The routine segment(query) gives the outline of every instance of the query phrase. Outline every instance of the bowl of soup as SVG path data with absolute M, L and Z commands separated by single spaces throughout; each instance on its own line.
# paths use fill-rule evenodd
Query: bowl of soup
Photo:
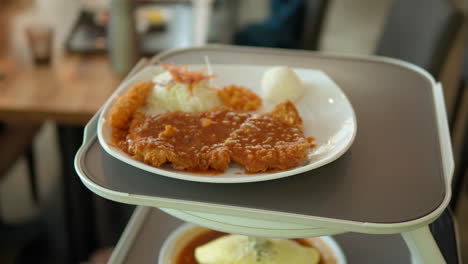
M 158 262 L 160 264 L 256 264 L 287 264 L 292 263 L 301 264 L 305 263 L 310 264 L 347 264 L 346 259 L 341 248 L 333 238 L 328 236 L 309 238 L 288 239 L 258 238 L 226 233 L 213 230 L 187 223 L 182 225 L 171 233 L 165 241 L 160 251 Z

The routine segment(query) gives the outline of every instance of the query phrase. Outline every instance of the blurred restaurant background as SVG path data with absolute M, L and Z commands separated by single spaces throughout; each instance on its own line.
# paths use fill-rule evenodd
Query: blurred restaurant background
M 223 44 L 307 50 L 355 55 L 375 55 L 393 57 L 414 63 L 428 70 L 443 85 L 456 167 L 453 185 L 453 197 L 450 207 L 457 222 L 461 257 L 468 262 L 468 180 L 467 176 L 468 152 L 468 61 L 466 37 L 467 28 L 466 21 L 467 2 L 452 0 L 222 0 L 0 0 L 0 263 L 104 263 L 118 240 L 133 210 L 133 206 L 114 203 L 94 195 L 82 185 L 74 170 L 73 158 L 82 140 L 83 128 L 137 61 L 143 57 L 150 57 L 165 50 L 207 44 Z

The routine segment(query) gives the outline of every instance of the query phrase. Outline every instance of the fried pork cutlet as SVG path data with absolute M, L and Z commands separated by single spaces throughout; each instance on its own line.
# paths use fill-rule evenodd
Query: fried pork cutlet
M 309 147 L 311 146 L 310 140 L 304 137 L 302 129 L 302 121 L 296 109 L 293 104 L 288 101 L 287 102 L 277 105 L 271 113 L 258 116 L 252 116 L 245 121 L 240 128 L 233 132 L 225 144 L 231 152 L 231 156 L 232 160 L 244 166 L 247 172 L 253 173 L 262 172 L 269 170 L 283 170 L 298 166 L 303 162 L 307 155 Z
M 128 132 L 129 125 L 131 122 L 134 114 L 139 108 L 145 104 L 145 101 L 154 84 L 148 81 L 140 82 L 134 84 L 129 90 L 126 94 L 119 98 L 110 111 L 109 118 L 109 124 L 112 129 L 112 137 L 114 142 L 122 149 L 126 148 L 125 138 Z
M 146 115 L 141 109 L 145 104 L 146 98 L 153 86 L 153 82 L 141 82 L 136 84 L 123 96 L 118 100 L 110 111 L 109 124 L 112 128 L 113 140 L 118 147 L 138 159 L 152 166 L 159 167 L 166 163 L 171 163 L 174 168 L 180 170 L 205 171 L 209 169 L 224 171 L 232 160 L 244 166 L 247 172 L 253 173 L 271 170 L 283 170 L 300 165 L 306 157 L 308 148 L 313 146 L 311 138 L 304 138 L 302 120 L 294 105 L 288 101 L 279 105 L 270 113 L 257 116 L 239 112 L 257 109 L 262 101 L 254 94 L 246 93 L 247 89 L 233 86 L 225 90 L 225 95 L 233 95 L 227 106 L 235 108 L 219 107 L 210 111 L 195 113 L 187 113 L 176 111 L 154 116 Z
M 238 111 L 250 111 L 257 110 L 260 106 L 262 102 L 260 98 L 252 91 L 246 88 L 239 86 L 234 85 L 230 85 L 218 90 L 218 96 L 222 101 L 226 105 Z
M 197 113 L 170 112 L 160 115 L 141 119 L 136 116 L 132 124 L 127 137 L 128 147 L 128 152 L 144 162 L 153 166 L 158 167 L 167 162 L 171 162 L 173 167 L 180 170 L 203 170 L 212 169 L 222 171 L 228 168 L 230 160 L 230 151 L 224 144 L 225 140 L 229 137 L 230 133 L 240 127 L 243 122 L 248 118 L 249 114 L 241 114 L 234 112 L 227 108 L 221 107 L 210 111 Z

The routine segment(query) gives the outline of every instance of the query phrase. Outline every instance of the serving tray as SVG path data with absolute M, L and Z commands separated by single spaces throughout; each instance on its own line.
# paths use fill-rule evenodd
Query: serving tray
M 355 111 L 359 131 L 351 148 L 339 159 L 323 167 L 292 177 L 264 182 L 235 184 L 217 184 L 190 182 L 154 175 L 124 163 L 107 154 L 96 139 L 96 118 L 89 122 L 84 143 L 76 157 L 76 168 L 84 184 L 94 192 L 106 198 L 120 202 L 208 214 L 222 215 L 275 222 L 281 222 L 308 227 L 316 227 L 370 233 L 399 233 L 427 224 L 435 219 L 446 206 L 450 198 L 449 179 L 453 170 L 453 163 L 441 87 L 437 85 L 429 74 L 417 66 L 397 60 L 377 57 L 358 57 L 324 54 L 311 52 L 225 46 L 207 46 L 170 51 L 162 54 L 155 59 L 168 63 L 189 64 L 203 63 L 206 55 L 215 64 L 287 65 L 293 67 L 316 68 L 330 76 L 347 95 Z

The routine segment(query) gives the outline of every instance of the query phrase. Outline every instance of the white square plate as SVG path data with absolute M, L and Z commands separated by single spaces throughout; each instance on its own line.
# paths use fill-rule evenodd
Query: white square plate
M 218 183 L 235 183 L 263 181 L 281 178 L 298 174 L 320 167 L 337 159 L 349 149 L 356 135 L 357 127 L 355 113 L 348 99 L 341 89 L 323 72 L 315 69 L 297 68 L 292 68 L 302 81 L 305 87 L 303 96 L 298 101 L 294 102 L 304 122 L 304 132 L 307 137 L 311 136 L 315 138 L 316 147 L 310 150 L 308 157 L 303 165 L 283 171 L 268 173 L 246 174 L 242 166 L 232 163 L 229 169 L 220 174 L 202 174 L 176 170 L 169 166 L 159 168 L 153 167 L 133 158 L 113 145 L 111 139 L 111 129 L 107 123 L 107 119 L 110 110 L 116 101 L 117 97 L 123 95 L 135 82 L 152 80 L 155 75 L 163 71 L 161 66 L 149 66 L 144 69 L 125 82 L 120 85 L 113 95 L 108 99 L 100 116 L 98 126 L 98 138 L 105 151 L 114 157 L 135 167 L 160 175 L 190 181 Z M 261 80 L 264 72 L 273 66 L 239 65 L 211 65 L 212 72 L 218 76 L 211 81 L 217 88 L 232 84 L 241 85 L 251 89 L 261 96 Z M 274 107 L 265 102 L 259 111 L 269 111 Z M 191 70 L 200 70 L 204 65 L 188 65 Z

